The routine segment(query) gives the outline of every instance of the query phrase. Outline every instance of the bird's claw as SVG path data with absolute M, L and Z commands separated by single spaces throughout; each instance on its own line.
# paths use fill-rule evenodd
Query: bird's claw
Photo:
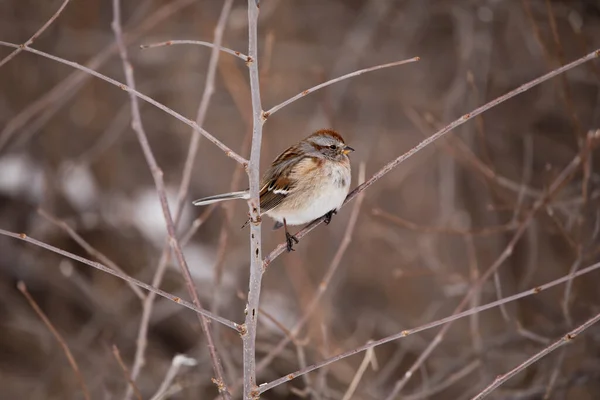
M 324 223 L 328 225 L 329 225 L 332 219 L 333 215 L 337 214 L 337 212 L 336 210 L 332 210 L 325 214 L 325 216 Z
M 288 252 L 294 251 L 293 247 L 294 243 L 298 244 L 299 242 L 299 240 L 293 235 L 287 232 L 286 233 L 286 241 L 287 245 L 286 247 Z

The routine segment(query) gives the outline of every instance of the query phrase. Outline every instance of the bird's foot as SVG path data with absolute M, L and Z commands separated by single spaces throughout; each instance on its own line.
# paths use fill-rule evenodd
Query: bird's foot
M 325 218 L 324 220 L 325 224 L 329 225 L 332 219 L 333 215 L 337 214 L 337 212 L 336 210 L 332 210 L 325 214 Z
M 299 243 L 299 240 L 293 235 L 288 232 L 284 232 L 286 233 L 286 239 L 287 247 L 286 247 L 288 252 L 294 251 L 293 247 L 294 243 L 297 244 Z

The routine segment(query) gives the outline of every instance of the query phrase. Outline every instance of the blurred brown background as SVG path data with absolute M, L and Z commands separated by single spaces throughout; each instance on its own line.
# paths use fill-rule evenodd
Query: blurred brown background
M 600 64 L 594 60 L 496 107 L 410 159 L 367 190 L 352 241 L 318 308 L 298 337 L 301 350 L 289 344 L 258 377 L 263 383 L 300 368 L 303 354 L 308 364 L 376 339 L 450 315 L 476 279 L 500 256 L 531 207 L 577 154 L 586 155 L 587 176 L 581 166 L 545 203 L 501 267 L 495 284 L 490 279 L 470 306 L 487 303 L 566 275 L 573 266 L 581 268 L 599 261 L 600 187 L 596 154 L 585 139 L 588 131 L 600 128 Z M 313 85 L 360 68 L 420 55 L 420 62 L 366 74 L 316 92 L 277 113 L 265 124 L 262 160 L 265 167 L 280 151 L 318 128 L 333 127 L 358 151 L 351 155 L 356 178 L 359 162 L 366 162 L 367 177 L 450 121 L 515 87 L 600 47 L 600 3 L 596 0 L 328 0 L 262 0 L 259 24 L 262 101 L 266 109 Z M 23 53 L 0 69 L 0 228 L 30 235 L 63 249 L 94 259 L 62 229 L 36 213 L 39 207 L 67 223 L 90 244 L 136 278 L 151 283 L 167 235 L 151 175 L 130 124 L 129 99 L 122 90 L 47 59 Z M 0 236 L 0 399 L 81 399 L 83 394 L 61 348 L 15 286 L 21 279 L 69 345 L 94 400 L 121 398 L 128 385 L 111 349 L 116 344 L 129 368 L 134 357 L 142 304 L 129 287 L 116 278 L 14 239 Z M 575 280 L 565 308 L 565 285 L 510 304 L 456 322 L 396 398 L 425 399 L 469 399 L 494 379 L 600 311 L 599 276 L 597 272 Z M 222 2 L 213 0 L 123 1 L 123 20 L 139 90 L 193 119 L 203 91 L 210 49 L 191 45 L 139 50 L 139 45 L 171 39 L 211 40 Z M 240 228 L 246 217 L 246 204 L 239 202 L 215 210 L 183 249 L 205 306 L 241 323 L 248 276 L 248 233 Z M 172 399 L 212 399 L 216 394 L 205 341 L 194 313 L 159 297 L 150 322 L 146 363 L 136 382 L 145 400 L 155 394 L 175 354 L 183 353 L 199 361 L 196 367 L 183 367 L 174 383 Z M 302 240 L 295 253 L 285 254 L 271 264 L 263 282 L 262 308 L 289 329 L 302 316 L 331 262 L 346 230 L 352 202 L 327 226 L 322 226 Z M 543 359 L 494 392 L 493 399 L 600 399 L 600 327 L 595 326 L 564 349 Z M 111 1 L 74 1 L 32 47 L 84 64 L 93 61 L 97 71 L 124 82 L 121 62 L 114 48 Z M 221 53 L 215 91 L 204 127 L 227 145 L 248 157 L 244 142 L 252 126 L 247 68 L 241 60 Z M 376 348 L 378 371 L 368 368 L 352 399 L 385 399 L 438 332 L 437 328 Z M 190 128 L 148 104 L 142 104 L 142 118 L 174 204 L 190 138 Z M 182 235 L 205 209 L 191 208 L 191 199 L 229 191 L 237 164 L 203 139 L 180 228 Z M 266 393 L 265 399 L 341 399 L 363 358 L 361 354 Z M 0 3 L 0 41 L 25 42 L 57 9 L 62 1 L 5 0 Z M 235 333 L 212 323 L 230 387 L 241 375 L 241 342 Z M 246 2 L 236 0 L 225 30 L 223 45 L 247 53 Z M 286 335 L 264 316 L 257 336 L 259 361 Z M 179 268 L 170 264 L 162 288 L 188 299 Z M 283 240 L 283 233 L 270 231 L 271 221 L 263 224 L 264 254 Z M 234 190 L 247 187 L 243 174 Z M 216 285 L 216 270 L 224 274 Z M 2 47 L 0 57 L 12 51 Z

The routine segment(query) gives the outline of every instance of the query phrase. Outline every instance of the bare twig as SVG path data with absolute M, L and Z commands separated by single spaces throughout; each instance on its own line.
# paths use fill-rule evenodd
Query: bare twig
M 567 348 L 563 347 L 558 356 L 554 367 L 547 385 L 546 390 L 544 394 L 543 400 L 547 400 L 551 398 L 552 392 L 556 384 L 558 379 L 561 374 L 561 370 L 563 365 L 565 356 L 567 352 Z
M 258 397 L 256 385 L 256 371 L 255 348 L 256 332 L 258 319 L 260 294 L 263 271 L 263 267 L 261 251 L 261 237 L 260 204 L 259 194 L 260 190 L 260 154 L 262 138 L 262 129 L 264 121 L 261 102 L 258 63 L 258 37 L 257 28 L 259 11 L 258 2 L 254 0 L 248 0 L 248 24 L 249 33 L 248 42 L 249 48 L 248 53 L 250 60 L 247 64 L 249 69 L 251 96 L 253 115 L 253 130 L 250 159 L 247 170 L 249 178 L 250 199 L 248 201 L 250 220 L 250 272 L 248 298 L 246 309 L 245 331 L 242 336 L 243 344 L 243 399 L 253 399 Z
M 138 330 L 136 351 L 132 368 L 132 379 L 136 379 L 145 362 L 145 354 L 147 343 L 147 336 L 150 320 L 153 310 L 156 294 L 152 291 L 146 298 L 143 303 L 142 309 L 142 313 Z M 169 260 L 171 255 L 169 242 L 167 241 L 160 258 L 152 280 L 152 287 L 159 287 L 166 271 Z M 190 227 L 180 240 L 181 245 L 184 247 L 194 234 L 204 223 L 217 207 L 213 204 L 208 207 L 200 216 L 195 219 Z
M 163 399 L 169 388 L 174 379 L 177 375 L 181 366 L 193 366 L 197 365 L 197 361 L 194 359 L 181 354 L 177 354 L 173 359 L 170 367 L 166 374 L 164 379 L 157 391 L 151 399 L 152 400 L 159 400 Z
M 177 45 L 184 44 L 188 44 L 204 46 L 212 48 L 230 54 L 239 58 L 245 61 L 249 61 L 249 57 L 241 52 L 237 51 L 215 44 L 217 40 L 215 35 L 215 43 L 193 40 L 172 40 L 156 43 L 145 45 L 140 45 L 140 49 L 146 49 L 167 46 Z
M 123 274 L 125 274 L 124 270 L 121 268 L 104 254 L 93 247 L 72 228 L 64 221 L 60 220 L 43 209 L 38 209 L 38 213 L 44 218 L 53 224 L 61 228 L 90 255 L 111 268 L 118 271 Z M 132 290 L 140 300 L 144 300 L 146 296 L 145 295 L 138 286 L 130 282 L 125 282 L 130 286 Z
M 128 387 L 132 388 L 135 393 L 138 400 L 142 400 L 142 395 L 132 378 L 130 373 L 121 356 L 120 352 L 117 346 L 113 344 L 112 350 L 113 354 L 122 370 L 125 377 L 128 383 Z
M 23 233 L 16 233 L 0 229 L 0 235 L 6 236 L 21 240 L 82 263 L 124 280 L 132 283 L 144 289 L 157 294 L 161 296 L 194 311 L 199 314 L 211 319 L 239 332 L 242 330 L 242 326 L 228 319 L 214 315 L 208 311 L 178 297 L 161 290 L 120 272 L 112 269 L 102 264 L 95 262 L 58 248 L 30 237 Z
M 556 69 L 529 82 L 524 84 L 513 90 L 481 106 L 457 119 L 418 144 L 407 152 L 390 162 L 363 184 L 355 188 L 346 198 L 344 205 L 353 200 L 358 194 L 366 189 L 403 162 L 454 129 L 480 114 L 546 81 L 573 68 L 600 56 L 600 48 L 562 67 Z M 286 249 L 286 244 L 282 243 L 275 248 L 264 260 L 265 267 L 282 253 Z M 323 217 L 312 222 L 295 235 L 299 240 L 323 222 Z
M 19 281 L 17 285 L 18 289 L 20 290 L 36 313 L 51 332 L 61 347 L 70 365 L 73 370 L 81 388 L 83 395 L 86 400 L 91 400 L 90 395 L 77 363 L 66 342 L 59 332 L 55 328 L 52 323 L 39 306 L 28 291 L 23 281 Z
M 170 212 L 163 179 L 163 174 L 157 163 L 147 138 L 142 122 L 138 99 L 133 92 L 129 92 L 131 104 L 132 120 L 132 127 L 136 134 L 153 177 L 166 224 L 170 245 L 177 260 L 184 278 L 188 292 L 197 307 L 202 308 L 198 293 L 196 289 L 188 266 L 179 243 L 176 232 L 174 220 Z M 129 60 L 121 29 L 120 0 L 113 0 L 113 20 L 112 27 L 114 32 L 128 85 L 135 91 L 135 80 L 132 66 Z M 224 400 L 231 399 L 224 382 L 223 371 L 216 348 L 214 345 L 208 319 L 199 314 L 201 326 L 206 338 L 211 361 L 217 379 L 219 383 L 219 392 Z M 194 127 L 199 125 L 194 122 Z
M 522 222 L 505 248 L 483 275 L 478 280 L 471 288 L 456 308 L 454 313 L 460 313 L 468 305 L 469 301 L 477 295 L 483 285 L 491 276 L 495 276 L 499 268 L 504 262 L 513 252 L 514 248 L 524 233 L 536 214 L 545 204 L 548 198 L 555 194 L 572 174 L 581 163 L 581 156 L 577 155 L 563 170 L 552 184 L 549 189 L 546 195 L 537 201 Z M 404 376 L 398 381 L 388 399 L 393 399 L 406 384 L 416 371 L 443 340 L 447 332 L 453 324 L 449 323 L 442 328 L 431 342 L 409 369 L 405 372 Z M 504 305 L 500 303 L 501 310 Z
M 21 48 L 25 51 L 47 58 L 85 72 L 118 87 L 127 92 L 132 96 L 139 98 L 153 105 L 199 132 L 224 152 L 229 157 L 241 164 L 246 165 L 248 161 L 239 155 L 198 125 L 196 122 L 185 117 L 161 103 L 139 92 L 133 88 L 117 81 L 109 77 L 89 68 L 79 64 L 27 46 L 22 46 L 12 43 L 0 41 L 1 46 L 16 48 Z
M 315 86 L 304 91 L 275 106 L 263 113 L 265 119 L 269 117 L 284 107 L 301 98 L 320 89 L 349 78 L 361 75 L 365 73 L 375 71 L 381 69 L 392 67 L 414 62 L 419 61 L 420 57 L 415 57 L 410 59 L 379 65 L 359 70 L 336 78 Z
M 59 16 L 71 0 L 64 0 L 60 7 L 58 9 L 43 26 L 39 28 L 26 42 L 22 44 L 23 47 L 31 45 Z M 18 47 L 12 52 L 1 60 L 0 61 L 0 67 L 1 67 L 19 54 L 23 49 L 22 47 Z
M 599 269 L 600 269 L 600 263 L 597 263 L 578 271 L 574 275 L 566 275 L 561 278 L 494 302 L 483 305 L 422 325 L 416 328 L 406 330 L 366 344 L 352 350 L 337 355 L 272 381 L 259 386 L 260 394 L 286 382 L 340 360 L 389 342 L 451 322 L 510 302 L 539 293 L 542 291 L 566 282 L 573 277 L 578 277 Z
M 92 75 L 75 69 L 69 76 L 30 104 L 7 123 L 0 133 L 0 150 L 1 152 L 13 136 L 31 120 L 39 116 L 32 124 L 36 125 L 35 129 L 30 128 L 28 135 L 32 135 L 37 130 L 75 96 L 83 85 Z M 125 39 L 127 43 L 132 42 L 150 29 L 182 9 L 195 3 L 197 0 L 175 0 L 161 6 L 140 24 L 126 34 Z M 85 66 L 93 70 L 97 70 L 117 52 L 116 43 L 112 43 L 96 53 L 86 62 Z
M 446 379 L 442 382 L 438 384 L 420 392 L 407 396 L 403 396 L 403 399 L 408 400 L 419 400 L 426 399 L 435 394 L 440 392 L 445 389 L 449 387 L 461 379 L 467 376 L 473 372 L 479 367 L 481 366 L 481 361 L 475 360 L 465 366 L 461 369 L 453 373 Z
M 577 336 L 596 323 L 600 321 L 600 314 L 598 314 L 580 326 L 564 335 L 563 337 L 551 345 L 545 348 L 510 371 L 505 374 L 499 376 L 488 386 L 482 391 L 471 399 L 473 400 L 480 400 L 484 398 L 501 385 L 514 376 L 542 358 L 564 345 L 574 340 Z
M 575 135 L 579 142 L 579 146 L 583 145 L 582 137 L 584 136 L 584 132 L 574 106 L 571 88 L 567 79 L 565 76 L 561 76 L 559 80 L 562 88 L 562 96 L 566 106 L 566 108 L 572 123 Z M 548 17 L 554 42 L 556 46 L 556 54 L 560 64 L 565 64 L 565 57 L 559 34 L 553 7 L 549 0 L 545 0 L 546 8 L 548 13 Z
M 368 366 L 372 361 L 374 355 L 374 351 L 371 347 L 371 349 L 367 350 L 363 359 L 356 373 L 342 399 L 343 400 L 350 400 L 352 397 L 362 377 Z
M 427 226 L 418 224 L 387 212 L 378 208 L 374 208 L 371 212 L 372 215 L 386 220 L 402 227 L 422 233 L 432 233 L 467 236 L 486 236 L 504 232 L 516 229 L 518 225 L 517 221 L 511 221 L 507 223 L 495 226 L 488 227 L 464 229 L 440 226 Z
M 210 217 L 217 207 L 217 204 L 212 204 L 205 208 L 207 209 L 201 214 L 195 218 L 191 225 L 188 229 L 181 237 L 181 245 L 184 246 L 190 241 L 193 236 L 197 231 L 206 221 Z
M 196 115 L 196 124 L 202 128 L 211 99 L 215 89 L 215 80 L 217 67 L 220 53 L 219 49 L 221 44 L 227 20 L 234 0 L 225 0 L 223 5 L 214 35 L 214 45 L 212 49 L 206 77 L 204 91 Z M 198 132 L 193 130 L 189 146 L 178 196 L 177 211 L 175 218 L 175 224 L 177 225 L 181 217 L 183 209 L 183 205 L 186 199 L 188 191 L 201 136 Z
M 220 53 L 217 49 L 221 42 L 228 15 L 231 9 L 231 0 L 227 0 L 224 4 L 217 24 L 215 28 L 215 42 L 217 47 L 213 47 L 208 68 L 203 95 L 197 113 L 196 122 L 199 126 L 203 125 L 205 117 L 214 89 L 215 70 L 218 63 Z M 175 227 L 179 225 L 188 191 L 191 178 L 191 174 L 198 149 L 200 135 L 193 129 L 179 189 L 174 221 Z M 132 377 L 136 379 L 144 363 L 148 328 L 154 305 L 155 297 L 152 293 L 144 303 L 138 333 L 136 353 L 134 358 Z M 153 286 L 159 286 L 164 275 L 170 256 L 170 247 L 168 241 L 165 245 L 153 278 Z M 187 234 L 180 240 L 183 246 L 216 207 L 209 207 L 201 217 L 195 220 Z
M 221 43 L 227 19 L 230 13 L 232 1 L 228 0 L 224 2 L 220 16 L 215 29 L 215 45 L 210 57 L 203 95 L 197 113 L 196 122 L 199 126 L 203 125 L 206 114 L 214 89 L 215 71 L 217 66 L 220 52 L 217 50 Z M 188 193 L 191 175 L 199 144 L 200 135 L 194 129 L 191 139 L 178 192 L 178 199 L 175 211 L 174 225 L 178 226 L 183 212 L 185 199 Z M 152 293 L 144 303 L 138 333 L 136 353 L 134 359 L 132 377 L 136 379 L 144 363 L 148 328 L 154 305 L 155 297 Z M 167 241 L 164 248 L 153 278 L 153 286 L 159 286 L 164 275 L 170 256 L 170 247 Z M 183 246 L 215 208 L 211 206 L 199 218 L 195 220 L 187 234 L 180 240 Z

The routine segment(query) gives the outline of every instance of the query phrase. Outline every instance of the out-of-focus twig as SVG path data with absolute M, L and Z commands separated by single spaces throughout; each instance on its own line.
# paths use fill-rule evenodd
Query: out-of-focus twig
M 452 235 L 471 236 L 486 236 L 504 232 L 516 229 L 519 225 L 515 220 L 501 225 L 488 227 L 464 229 L 450 227 L 436 226 L 427 226 L 418 224 L 387 212 L 378 208 L 374 208 L 371 212 L 372 215 L 388 221 L 408 229 L 424 233 L 435 233 Z
M 56 12 L 51 16 L 49 20 L 40 27 L 26 42 L 22 44 L 23 47 L 31 45 L 59 16 L 71 0 L 64 0 L 63 2 Z M 12 52 L 1 60 L 0 61 L 0 67 L 1 67 L 19 54 L 23 49 L 21 46 Z
M 197 361 L 194 359 L 181 354 L 177 354 L 173 359 L 170 367 L 165 377 L 157 391 L 151 399 L 152 400 L 159 400 L 163 399 L 168 390 L 177 374 L 182 366 L 193 366 L 197 365 Z
M 117 346 L 113 344 L 112 351 L 114 356 L 123 372 L 124 375 L 128 383 L 128 387 L 130 387 L 134 392 L 138 400 L 142 400 L 142 395 L 135 383 L 132 379 L 131 375 L 121 356 L 120 352 Z
M 202 41 L 192 40 L 170 40 L 146 45 L 140 45 L 140 49 L 146 49 L 167 46 L 186 44 L 198 45 L 212 48 L 235 56 L 245 61 L 249 61 L 248 56 L 238 51 L 233 50 L 229 48 L 223 47 L 214 43 Z M 215 41 L 216 43 L 216 36 Z
M 61 228 L 90 255 L 96 258 L 107 266 L 125 275 L 125 271 L 104 254 L 93 247 L 74 230 L 69 224 L 64 221 L 60 220 L 43 209 L 39 209 L 38 212 L 41 216 L 53 224 Z M 140 300 L 144 300 L 145 295 L 138 286 L 130 282 L 125 282 L 130 286 L 132 290 Z
M 156 161 L 143 126 L 138 99 L 133 93 L 129 92 L 131 104 L 132 120 L 132 127 L 137 136 L 153 178 L 165 220 L 170 245 L 177 260 L 184 278 L 188 292 L 197 307 L 202 308 L 198 293 L 177 237 L 174 219 L 169 208 L 163 177 L 163 173 Z M 112 27 L 114 32 L 123 66 L 127 84 L 135 91 L 135 80 L 133 70 L 123 38 L 121 23 L 120 0 L 113 0 L 113 18 Z M 218 384 L 219 392 L 224 400 L 231 398 L 224 382 L 223 371 L 216 348 L 214 345 L 208 319 L 202 315 L 198 315 L 203 332 L 206 338 L 210 357 Z M 194 125 L 201 129 L 195 121 Z
M 454 129 L 480 114 L 554 77 L 600 56 L 600 48 L 562 67 L 556 69 L 550 72 L 524 84 L 509 92 L 487 103 L 464 115 L 435 133 L 402 155 L 388 163 L 367 181 L 350 192 L 345 201 L 344 205 L 353 200 L 358 194 L 366 189 L 403 162 L 445 135 Z M 294 235 L 299 239 L 303 237 L 323 222 L 324 217 L 314 221 Z M 287 244 L 283 243 L 275 248 L 264 260 L 265 267 L 285 250 Z
M 153 105 L 199 132 L 224 152 L 229 157 L 241 164 L 247 164 L 247 160 L 239 155 L 208 132 L 202 128 L 194 121 L 187 118 L 161 103 L 139 92 L 133 88 L 98 72 L 82 65 L 27 46 L 23 46 L 3 41 L 0 41 L 1 46 L 16 48 L 21 48 L 25 51 L 47 58 L 85 72 L 118 87 L 136 98 L 139 98 Z
M 495 276 L 499 268 L 512 254 L 517 243 L 525 232 L 537 213 L 546 203 L 547 199 L 554 195 L 564 185 L 567 180 L 581 164 L 581 156 L 577 155 L 563 170 L 548 189 L 546 196 L 538 199 L 520 225 L 504 249 L 483 275 L 477 281 L 466 294 L 454 311 L 454 314 L 460 313 L 467 306 L 471 299 L 477 295 L 483 285 L 491 276 Z M 392 391 L 387 400 L 395 398 L 420 366 L 443 340 L 452 323 L 444 325 L 444 326 L 412 365 L 396 383 Z M 499 304 L 502 310 L 503 303 Z
M 451 322 L 498 306 L 504 304 L 539 293 L 544 290 L 559 285 L 573 278 L 570 274 L 558 279 L 506 298 L 473 308 L 423 325 L 416 328 L 406 330 L 366 344 L 352 350 L 345 352 L 284 376 L 268 383 L 259 385 L 260 394 L 291 380 L 337 361 L 389 342 Z M 575 277 L 584 275 L 596 270 L 600 269 L 600 263 L 596 263 L 576 272 Z
M 343 400 L 350 400 L 354 394 L 355 391 L 362 377 L 368 366 L 372 362 L 374 355 L 374 351 L 372 348 L 367 350 L 363 359 L 356 373 L 342 399 Z
M 71 99 L 91 76 L 83 71 L 76 70 L 63 80 L 33 102 L 11 119 L 0 132 L 0 152 L 7 145 L 15 133 L 25 126 L 29 121 L 38 116 L 32 124 L 36 126 L 35 129 L 29 128 L 26 136 L 30 136 L 37 131 Z M 182 9 L 197 2 L 194 0 L 176 0 L 164 4 L 141 23 L 125 34 L 125 43 L 130 43 L 147 31 Z M 116 43 L 112 43 L 94 54 L 95 55 L 84 64 L 87 68 L 97 70 L 117 52 Z
M 199 126 L 203 126 L 205 117 L 214 91 L 215 74 L 220 54 L 219 48 L 221 43 L 225 27 L 232 5 L 232 0 L 226 0 L 224 4 L 218 21 L 215 30 L 213 50 L 210 57 L 204 90 L 197 113 L 196 122 Z M 175 209 L 174 226 L 178 226 L 183 214 L 184 203 L 188 193 L 194 164 L 200 141 L 200 135 L 197 131 L 193 130 L 178 192 L 178 199 Z M 136 379 L 144 363 L 148 328 L 154 305 L 155 296 L 151 293 L 144 303 L 139 327 L 136 352 L 132 369 L 132 377 Z M 153 278 L 153 286 L 158 286 L 162 280 L 170 257 L 170 246 L 167 240 Z M 182 245 L 187 242 L 192 235 L 215 208 L 214 206 L 208 208 L 200 218 L 195 220 L 187 234 L 181 240 Z
M 227 20 L 231 11 L 233 0 L 225 0 L 215 29 L 214 40 L 206 76 L 204 89 L 202 97 L 196 113 L 196 124 L 201 127 L 203 126 L 210 102 L 215 90 L 215 82 L 216 74 L 220 53 L 220 48 Z M 183 204 L 186 200 L 188 191 L 201 137 L 198 131 L 193 129 L 184 167 L 179 191 L 175 219 L 175 225 L 178 225 L 183 209 Z
M 480 400 L 484 398 L 501 385 L 514 376 L 550 353 L 573 340 L 584 331 L 600 321 L 600 314 L 598 314 L 580 326 L 564 335 L 562 338 L 534 355 L 507 373 L 499 376 L 488 386 L 478 394 L 471 399 L 473 400 Z
M 208 318 L 220 323 L 236 331 L 240 332 L 243 328 L 238 324 L 225 318 L 213 314 L 208 311 L 178 297 L 136 279 L 104 265 L 79 256 L 30 237 L 23 233 L 16 233 L 0 229 L 0 235 L 6 236 L 21 240 L 82 263 L 124 280 L 132 283 L 144 289 L 157 294 Z
M 20 290 L 36 313 L 51 332 L 63 350 L 67 359 L 73 370 L 81 388 L 83 395 L 86 400 L 91 400 L 90 395 L 84 380 L 77 363 L 66 342 L 59 332 L 55 328 L 52 323 L 39 306 L 28 291 L 24 282 L 20 281 L 17 285 L 18 289 Z
M 448 376 L 444 381 L 438 384 L 420 392 L 402 397 L 406 400 L 421 400 L 426 399 L 435 394 L 440 392 L 445 389 L 449 387 L 461 379 L 467 376 L 473 372 L 479 367 L 481 366 L 481 361 L 475 360 L 464 366 L 464 367 Z

